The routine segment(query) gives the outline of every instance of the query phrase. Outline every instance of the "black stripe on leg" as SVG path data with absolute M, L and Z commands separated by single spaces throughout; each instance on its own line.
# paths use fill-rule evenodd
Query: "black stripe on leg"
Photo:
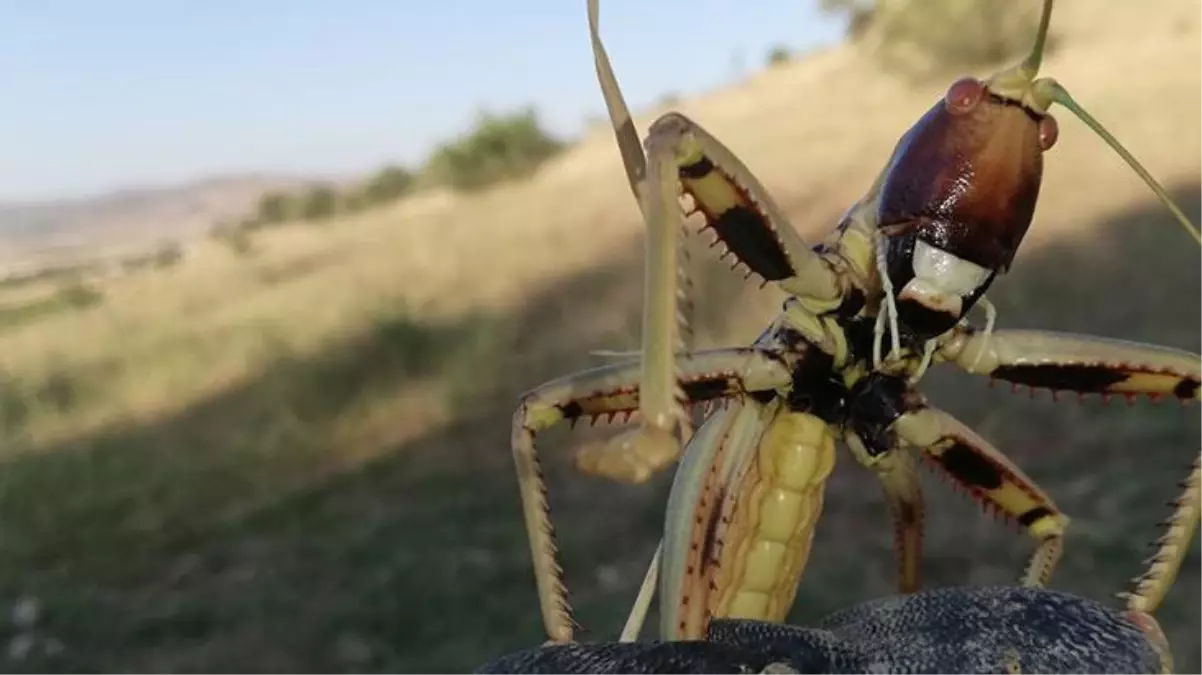
M 1128 374 L 1107 366 L 1068 364 L 1061 365 L 1045 364 L 1035 365 L 1011 365 L 998 367 L 989 375 L 1002 380 L 1038 388 L 1072 391 L 1083 393 L 1104 393 L 1111 390 L 1113 386 L 1128 379 Z
M 570 401 L 557 407 L 564 418 L 569 420 L 579 418 L 583 413 L 583 406 L 577 401 Z
M 738 385 L 734 378 L 726 377 L 702 378 L 694 380 L 681 382 L 681 386 L 687 400 L 692 403 L 716 399 L 735 395 L 739 390 Z
M 1029 527 L 1040 520 L 1054 514 L 1052 510 L 1044 506 L 1038 506 L 1030 509 L 1018 517 L 1018 522 L 1024 527 Z
M 1003 486 L 1003 477 L 994 464 L 976 452 L 969 446 L 960 442 L 956 442 L 937 456 L 937 461 L 950 475 L 965 486 L 987 490 L 994 490 Z
M 1178 398 L 1184 400 L 1188 400 L 1197 397 L 1200 384 L 1199 381 L 1191 378 L 1184 378 L 1173 388 L 1173 395 Z
M 682 178 L 693 179 L 699 179 L 704 177 L 714 170 L 715 166 L 708 157 L 703 156 L 697 161 L 687 165 L 683 165 L 679 167 L 679 174 Z
M 748 206 L 737 205 L 712 218 L 709 224 L 734 255 L 754 272 L 770 282 L 796 276 L 783 248 L 763 216 Z
M 729 204 L 707 204 L 694 193 L 698 206 L 705 215 L 707 223 L 735 257 L 755 273 L 769 281 L 785 279 L 796 275 L 782 244 L 767 220 L 740 186 L 728 176 L 722 173 L 708 157 L 702 156 L 698 161 L 678 167 L 678 175 L 684 181 L 698 181 L 717 171 L 721 180 L 733 190 L 735 204 L 719 212 L 716 210 Z

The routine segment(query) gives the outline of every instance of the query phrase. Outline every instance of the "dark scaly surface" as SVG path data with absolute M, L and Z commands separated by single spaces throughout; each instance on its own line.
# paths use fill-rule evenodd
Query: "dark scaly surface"
M 1012 587 L 952 587 L 875 600 L 827 616 L 814 629 L 752 621 L 726 620 L 712 622 L 707 642 L 586 643 L 539 648 L 506 655 L 476 670 L 483 673 L 732 673 L 759 672 L 772 663 L 784 664 L 796 672 L 855 673 L 999 673 L 1015 667 L 1026 673 L 1160 673 L 1159 657 L 1143 633 L 1114 609 L 1085 598 L 1053 590 Z

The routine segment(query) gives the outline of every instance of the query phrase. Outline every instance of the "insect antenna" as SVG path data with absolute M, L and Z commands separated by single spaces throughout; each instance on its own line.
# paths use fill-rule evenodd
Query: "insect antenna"
M 1173 201 L 1163 188 L 1120 142 L 1078 103 L 1060 83 L 1049 77 L 1036 82 L 1035 86 L 1047 95 L 1050 100 L 1066 108 L 1098 135 L 1105 142 L 1139 175 L 1186 230 L 1198 243 L 1202 245 L 1202 235 L 1199 230 Z
M 657 452 L 663 452 L 665 445 L 678 445 L 686 440 L 690 431 L 684 393 L 675 356 L 691 345 L 689 277 L 684 223 L 678 200 L 680 191 L 676 169 L 666 155 L 654 154 L 648 158 L 600 37 L 598 0 L 588 0 L 587 9 L 590 38 L 596 72 L 630 188 L 638 203 L 648 234 L 645 263 L 645 278 L 639 397 L 643 423 L 642 432 L 633 441 L 645 447 L 658 446 Z M 672 438 L 670 428 L 677 430 L 684 438 Z
M 1141 177 L 1195 241 L 1202 245 L 1202 234 L 1175 203 L 1163 188 L 1126 148 L 1072 97 L 1065 87 L 1053 78 L 1035 79 L 1041 64 L 1046 47 L 1053 0 L 1044 0 L 1039 27 L 1032 50 L 1022 63 L 1010 70 L 997 75 L 990 84 L 992 89 L 1006 88 L 1015 89 L 1025 94 L 1016 97 L 1042 111 L 1046 111 L 1053 102 L 1067 109 L 1093 131 L 1122 158 L 1135 173 Z

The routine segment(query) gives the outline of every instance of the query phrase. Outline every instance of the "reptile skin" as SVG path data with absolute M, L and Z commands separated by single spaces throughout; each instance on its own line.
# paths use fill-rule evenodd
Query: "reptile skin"
M 870 601 L 825 617 L 813 628 L 740 620 L 714 620 L 706 641 L 681 642 L 585 643 L 549 646 L 508 654 L 478 668 L 479 673 L 723 673 L 774 672 L 823 673 L 1162 673 L 1161 659 L 1147 635 L 1115 609 L 1085 598 L 1053 590 L 1016 587 L 950 587 Z

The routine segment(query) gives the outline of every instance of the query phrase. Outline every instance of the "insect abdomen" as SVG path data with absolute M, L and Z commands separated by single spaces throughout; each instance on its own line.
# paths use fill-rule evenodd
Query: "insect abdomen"
M 721 591 L 711 597 L 711 616 L 783 621 L 793 602 L 810 550 L 815 527 L 822 507 L 825 483 L 834 465 L 834 438 L 826 423 L 813 414 L 781 411 L 761 440 L 754 461 L 728 496 L 723 515 L 726 521 L 713 586 Z

